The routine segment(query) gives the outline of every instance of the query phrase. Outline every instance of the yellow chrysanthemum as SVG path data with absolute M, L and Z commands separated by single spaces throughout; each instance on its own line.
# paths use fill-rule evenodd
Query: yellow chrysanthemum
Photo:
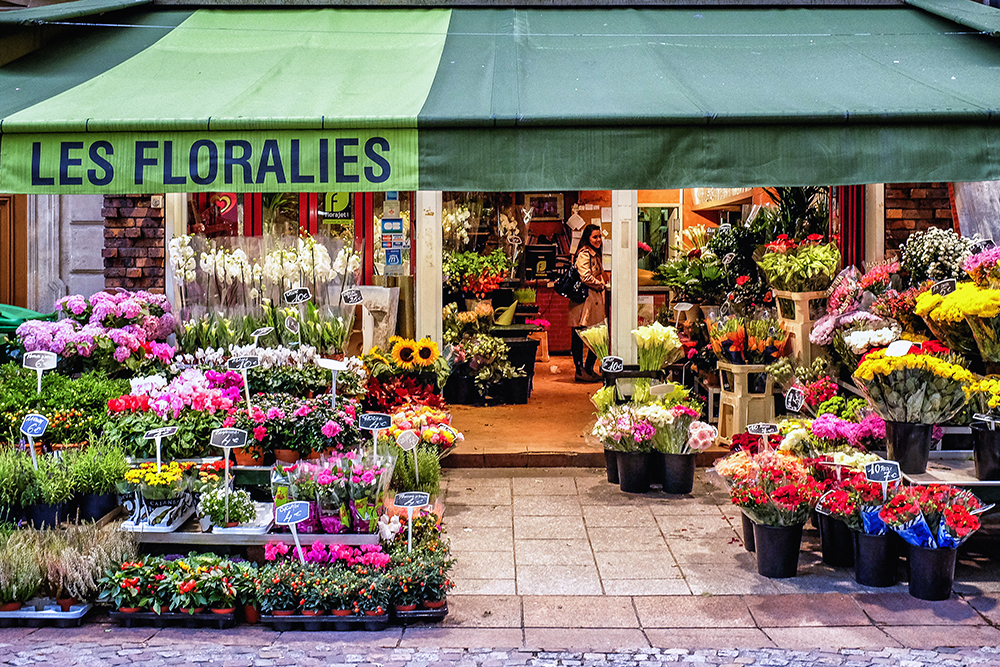
M 416 353 L 414 358 L 414 362 L 417 366 L 428 367 L 434 364 L 440 355 L 439 348 L 435 342 L 425 337 L 416 343 Z
M 417 348 L 415 342 L 408 340 L 402 340 L 395 345 L 392 351 L 392 358 L 396 365 L 405 370 L 411 370 L 414 366 Z

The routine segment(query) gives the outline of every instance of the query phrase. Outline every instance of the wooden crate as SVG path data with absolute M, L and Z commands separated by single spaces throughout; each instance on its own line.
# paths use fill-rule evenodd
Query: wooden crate
M 814 359 L 823 355 L 823 348 L 809 342 L 809 335 L 816 321 L 826 314 L 826 293 L 822 291 L 814 292 L 788 292 L 776 290 L 774 292 L 778 306 L 779 316 L 789 334 L 792 353 L 798 360 L 799 365 L 809 366 Z
M 536 362 L 549 362 L 550 358 L 548 344 L 548 331 L 537 331 L 528 333 L 526 337 L 534 339 L 539 341 L 539 345 L 536 351 Z
M 764 365 L 737 365 L 719 361 L 718 366 L 720 381 L 720 401 L 717 444 L 731 444 L 733 434 L 745 431 L 748 425 L 760 422 L 772 422 L 774 418 L 773 378 L 766 372 Z

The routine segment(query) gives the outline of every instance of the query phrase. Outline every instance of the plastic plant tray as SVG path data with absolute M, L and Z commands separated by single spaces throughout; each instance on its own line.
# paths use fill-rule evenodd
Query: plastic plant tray
M 273 504 L 269 503 L 255 503 L 255 507 L 257 515 L 254 521 L 246 524 L 242 524 L 231 528 L 216 526 L 211 529 L 213 533 L 221 535 L 263 535 L 268 533 L 273 525 Z
M 144 522 L 136 523 L 131 520 L 125 521 L 121 526 L 121 530 L 129 532 L 144 533 L 171 533 L 177 530 L 193 516 L 195 512 L 195 508 L 191 507 L 182 514 L 173 523 L 166 525 L 151 525 Z
M 355 630 L 378 631 L 383 630 L 388 627 L 390 618 L 389 614 L 373 616 L 333 616 L 329 615 L 315 616 L 306 616 L 298 614 L 290 616 L 261 615 L 261 623 L 266 624 L 281 632 L 301 629 L 309 631 L 348 631 Z
M 446 603 L 443 607 L 435 609 L 416 609 L 412 611 L 392 611 L 393 615 L 397 622 L 404 625 L 416 622 L 440 622 L 448 615 L 448 607 Z
M 118 611 L 113 611 L 109 613 L 110 618 L 122 627 L 130 628 L 134 625 L 152 625 L 159 628 L 170 626 L 177 626 L 193 628 L 206 627 L 225 629 L 234 627 L 236 623 L 236 613 L 222 614 L 216 614 L 209 611 L 195 614 L 191 614 L 176 612 L 164 612 L 159 614 L 149 611 L 126 613 Z
M 46 605 L 42 611 L 38 611 L 33 608 L 23 608 L 16 611 L 0 612 L 0 627 L 8 627 L 20 625 L 38 626 L 49 625 L 60 627 L 69 627 L 80 626 L 85 615 L 89 612 L 93 605 L 89 604 L 73 605 L 68 612 L 63 612 L 58 605 Z

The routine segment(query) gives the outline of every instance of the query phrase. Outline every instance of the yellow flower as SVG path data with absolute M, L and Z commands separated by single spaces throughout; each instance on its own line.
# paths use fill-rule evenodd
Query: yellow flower
M 408 340 L 403 340 L 394 346 L 392 353 L 392 359 L 398 366 L 404 370 L 411 370 L 414 366 L 417 349 L 415 342 Z
M 428 367 L 434 364 L 441 354 L 436 343 L 426 337 L 416 342 L 416 353 L 413 359 L 413 363 L 422 367 Z

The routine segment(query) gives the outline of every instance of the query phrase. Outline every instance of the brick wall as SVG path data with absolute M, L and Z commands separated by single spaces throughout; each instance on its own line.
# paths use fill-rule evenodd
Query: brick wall
M 912 232 L 925 230 L 932 226 L 954 230 L 954 221 L 948 183 L 900 183 L 885 185 L 885 246 L 887 251 L 898 249 L 900 245 Z
M 129 196 L 105 196 L 102 212 L 105 219 L 103 258 L 104 262 L 105 288 L 142 289 L 162 294 L 165 286 L 164 212 L 162 208 L 152 208 L 150 195 Z

